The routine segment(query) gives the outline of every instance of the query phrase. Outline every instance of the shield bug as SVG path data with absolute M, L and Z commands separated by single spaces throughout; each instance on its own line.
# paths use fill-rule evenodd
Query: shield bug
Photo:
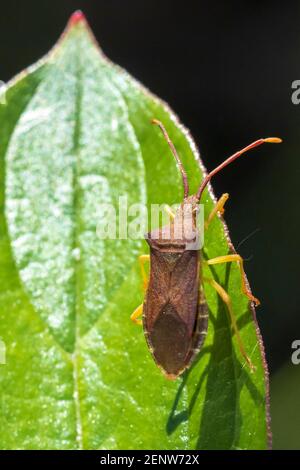
M 132 313 L 131 318 L 135 323 L 143 325 L 145 337 L 151 353 L 157 365 L 168 379 L 176 379 L 185 369 L 189 367 L 204 342 L 208 326 L 208 309 L 204 294 L 203 284 L 208 281 L 225 303 L 227 307 L 240 352 L 251 370 L 255 370 L 243 344 L 238 328 L 230 297 L 223 287 L 213 279 L 207 279 L 202 276 L 202 267 L 204 262 L 210 265 L 222 263 L 237 262 L 241 273 L 241 290 L 255 305 L 259 305 L 259 301 L 252 294 L 246 284 L 242 257 L 236 253 L 229 254 L 204 261 L 201 250 L 198 244 L 199 236 L 199 229 L 197 225 L 197 209 L 203 192 L 211 178 L 236 159 L 246 152 L 264 143 L 278 143 L 282 140 L 278 138 L 267 138 L 257 140 L 231 156 L 204 177 L 195 195 L 189 195 L 189 187 L 187 175 L 178 154 L 163 125 L 160 121 L 154 119 L 152 123 L 158 125 L 170 147 L 181 173 L 185 197 L 174 215 L 169 208 L 170 223 L 147 234 L 146 239 L 150 248 L 150 255 L 140 255 L 141 270 L 146 293 L 144 302 Z M 216 215 L 224 213 L 224 205 L 229 195 L 223 193 L 205 223 L 205 230 L 209 229 L 210 222 Z M 144 265 L 150 259 L 150 275 L 148 281 Z

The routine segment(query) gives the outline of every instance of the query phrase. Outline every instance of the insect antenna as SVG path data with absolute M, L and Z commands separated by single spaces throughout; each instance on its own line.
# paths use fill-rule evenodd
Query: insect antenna
M 243 154 L 248 151 L 264 143 L 280 143 L 283 141 L 279 138 L 275 137 L 271 137 L 269 138 L 259 139 L 255 141 L 241 150 L 235 153 L 231 156 L 213 170 L 205 177 L 200 186 L 196 195 L 197 200 L 199 201 L 204 190 L 207 185 L 213 176 L 220 172 L 224 168 Z
M 184 191 L 184 199 L 188 198 L 189 192 L 189 186 L 186 172 L 174 145 L 171 140 L 164 126 L 160 121 L 156 119 L 152 119 L 151 122 L 159 127 L 163 134 L 174 156 L 180 170 L 182 178 Z

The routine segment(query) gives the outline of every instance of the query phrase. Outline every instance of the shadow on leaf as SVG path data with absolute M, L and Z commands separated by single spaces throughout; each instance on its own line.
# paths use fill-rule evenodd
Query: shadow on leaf
M 178 427 L 188 421 L 193 412 L 201 391 L 205 395 L 202 409 L 198 439 L 195 445 L 196 449 L 231 449 L 236 447 L 242 425 L 242 416 L 240 410 L 240 391 L 246 386 L 255 404 L 261 403 L 263 399 L 254 382 L 255 376 L 244 367 L 235 354 L 232 343 L 232 334 L 226 307 L 222 300 L 218 297 L 218 314 L 215 318 L 210 310 L 210 321 L 214 327 L 213 345 L 205 347 L 201 350 L 196 360 L 183 376 L 182 381 L 178 389 L 166 426 L 167 433 L 172 434 Z M 208 352 L 210 355 L 209 362 L 201 374 L 187 408 L 177 412 L 183 392 L 187 385 L 190 376 L 194 368 Z M 241 317 L 238 324 L 240 330 L 250 322 L 251 318 L 247 310 Z M 230 266 L 226 266 L 226 273 L 225 290 L 228 284 Z M 213 277 L 218 281 L 217 273 L 212 269 Z M 220 414 L 220 409 L 225 411 Z

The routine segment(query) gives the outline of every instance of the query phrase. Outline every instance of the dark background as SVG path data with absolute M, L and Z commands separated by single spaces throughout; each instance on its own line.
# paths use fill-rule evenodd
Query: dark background
M 53 46 L 72 12 L 79 8 L 83 10 L 103 50 L 110 59 L 122 66 L 160 97 L 167 101 L 192 133 L 200 149 L 204 163 L 210 169 L 227 156 L 257 138 L 272 135 L 283 137 L 284 143 L 280 146 L 264 146 L 224 171 L 213 183 L 217 197 L 224 192 L 230 193 L 226 216 L 233 242 L 243 257 L 247 259 L 246 270 L 254 292 L 263 302 L 257 313 L 264 339 L 271 376 L 273 426 L 275 447 L 300 447 L 300 366 L 293 366 L 290 359 L 292 341 L 300 338 L 299 231 L 300 106 L 293 105 L 291 99 L 291 83 L 300 78 L 300 1 L 226 1 L 222 2 L 159 0 L 36 1 L 32 0 L 20 1 L 1 2 L 0 31 L 0 79 L 5 81 L 42 56 Z M 248 240 L 244 239 L 257 230 Z

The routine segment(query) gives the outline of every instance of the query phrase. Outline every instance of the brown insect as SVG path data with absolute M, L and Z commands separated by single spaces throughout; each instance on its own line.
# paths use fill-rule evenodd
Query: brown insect
M 204 178 L 196 194 L 189 196 L 189 188 L 187 175 L 178 154 L 163 125 L 160 121 L 155 120 L 151 121 L 159 126 L 175 158 L 182 176 L 184 192 L 184 199 L 174 215 L 169 207 L 170 224 L 158 229 L 154 230 L 147 234 L 146 239 L 150 247 L 150 255 L 140 255 L 141 269 L 146 292 L 145 301 L 131 314 L 131 319 L 138 324 L 143 324 L 144 332 L 149 349 L 156 363 L 168 379 L 175 379 L 190 365 L 200 349 L 206 337 L 208 326 L 208 309 L 204 294 L 203 283 L 207 282 L 212 285 L 226 304 L 240 351 L 250 369 L 255 370 L 250 358 L 247 354 L 240 335 L 229 295 L 214 279 L 207 279 L 202 277 L 202 266 L 205 261 L 209 265 L 231 262 L 237 262 L 241 272 L 241 290 L 254 304 L 259 305 L 259 301 L 252 294 L 246 284 L 242 258 L 236 253 L 223 256 L 204 261 L 199 246 L 199 229 L 197 225 L 197 209 L 203 191 L 212 177 L 245 152 L 266 142 L 273 143 L 281 142 L 280 138 L 269 138 L 257 140 L 228 158 Z M 228 198 L 228 194 L 223 194 L 212 211 L 205 223 L 205 230 L 207 230 L 211 221 L 216 215 L 224 213 L 224 204 Z M 150 259 L 150 278 L 148 283 L 144 263 Z M 143 319 L 138 318 L 143 314 Z

